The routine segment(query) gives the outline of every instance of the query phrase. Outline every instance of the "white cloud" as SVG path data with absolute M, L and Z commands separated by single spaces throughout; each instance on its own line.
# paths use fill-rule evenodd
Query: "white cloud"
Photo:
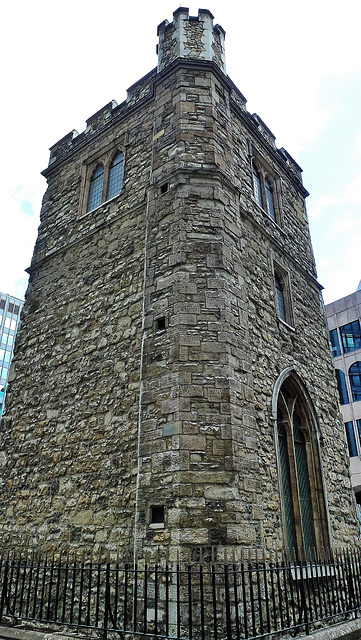
M 348 233 L 354 230 L 357 232 L 359 226 L 357 221 L 353 215 L 349 211 L 345 211 L 337 216 L 335 220 L 333 227 L 333 232 L 336 234 Z M 348 238 L 348 242 L 351 242 L 355 236 L 349 234 Z
M 38 194 L 20 184 L 15 190 L 9 190 L 5 195 L 2 207 L 5 214 L 2 219 L 2 237 L 6 239 L 2 242 L 0 258 L 0 290 L 19 297 L 23 297 L 25 284 L 28 278 L 25 270 L 30 264 L 39 221 L 38 211 L 34 214 L 30 215 L 28 207 L 24 212 L 24 203 L 35 203 L 40 204 Z
M 361 171 L 354 180 L 346 186 L 344 194 L 345 201 L 357 204 L 361 204 Z M 359 222 L 360 224 L 360 219 Z
M 316 203 L 312 206 L 308 207 L 308 215 L 310 219 L 314 219 L 320 216 L 327 208 L 341 203 L 342 199 L 338 196 L 330 194 L 331 195 L 327 195 L 321 196 L 317 198 Z
M 20 1 L 5 5 L 4 24 L 16 24 L 16 29 L 5 29 L 0 45 L 3 49 L 2 58 L 8 60 L 3 70 L 2 120 L 7 123 L 2 139 L 2 158 L 0 196 L 2 207 L 2 236 L 6 235 L 6 253 L 0 254 L 0 287 L 12 291 L 30 261 L 38 222 L 41 196 L 46 182 L 38 176 L 47 164 L 48 147 L 74 128 L 83 131 L 86 119 L 113 98 L 120 102 L 125 99 L 125 90 L 156 65 L 156 26 L 165 19 L 171 20 L 176 4 L 170 5 L 169 1 L 127 3 L 116 0 L 105 0 L 103 12 L 91 12 L 87 0 L 64 0 L 60 5 L 43 0 Z M 344 0 L 342 6 L 334 0 L 304 0 L 302 5 L 285 0 L 258 0 L 257 4 L 214 0 L 207 5 L 226 32 L 227 72 L 249 101 L 249 111 L 257 111 L 277 137 L 277 145 L 285 147 L 297 161 L 299 151 L 311 150 L 334 115 L 335 93 L 325 96 L 321 84 L 338 74 L 342 77 L 361 70 L 361 58 L 359 54 L 359 0 Z M 347 204 L 361 203 L 361 176 L 348 185 L 336 187 L 331 183 L 323 189 L 327 196 L 312 188 L 315 204 L 309 208 L 309 218 L 324 223 L 324 215 L 334 213 L 333 208 L 344 206 L 351 215 L 357 215 Z M 337 154 L 332 145 L 332 128 L 323 160 L 313 170 L 327 176 L 329 156 Z M 190 15 L 197 15 L 199 3 L 191 2 Z M 66 32 L 77 35 L 68 38 L 66 47 L 60 45 Z M 340 271 L 337 257 L 327 269 Z M 97 42 L 94 55 L 88 56 L 90 42 Z M 361 132 L 357 138 L 357 149 L 361 154 Z M 23 184 L 20 194 L 13 194 L 13 188 Z M 345 158 L 340 153 L 336 162 L 344 163 Z M 323 255 L 328 256 L 329 247 L 324 247 Z M 345 117 L 343 125 L 346 129 L 350 124 Z M 257 34 L 255 47 L 255 24 Z

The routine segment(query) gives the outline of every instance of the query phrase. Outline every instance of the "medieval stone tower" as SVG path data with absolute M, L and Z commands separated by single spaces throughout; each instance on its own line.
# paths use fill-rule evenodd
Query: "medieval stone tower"
M 0 522 L 2 543 L 14 546 L 28 539 L 30 545 L 50 549 L 74 547 L 143 550 L 158 547 L 171 551 L 199 546 L 237 549 L 245 547 L 304 552 L 339 546 L 356 540 L 357 528 L 343 428 L 341 423 L 323 309 L 310 240 L 300 168 L 285 150 L 277 148 L 273 134 L 258 116 L 247 112 L 245 98 L 225 73 L 224 32 L 207 9 L 192 17 L 181 7 L 173 15 L 173 22 L 159 25 L 158 67 L 131 87 L 124 104 L 109 103 L 89 119 L 84 133 L 71 132 L 51 148 L 39 233 L 29 271 L 30 281 L 16 348 L 1 435 L 1 485 Z

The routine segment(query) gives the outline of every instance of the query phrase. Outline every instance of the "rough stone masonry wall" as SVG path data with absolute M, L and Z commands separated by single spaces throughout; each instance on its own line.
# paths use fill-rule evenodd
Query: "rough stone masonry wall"
M 23 545 L 28 538 L 32 549 L 85 548 L 89 550 L 131 548 L 133 540 L 137 471 L 138 419 L 142 324 L 145 221 L 145 188 L 149 180 L 152 127 L 152 108 L 145 111 L 134 110 L 116 125 L 88 132 L 87 145 L 76 145 L 72 155 L 57 166 L 52 164 L 41 215 L 41 225 L 33 259 L 29 289 L 17 343 L 6 418 L 3 422 L 1 437 L 1 494 L 0 521 L 2 544 L 10 546 Z M 120 139 L 130 145 L 124 149 L 126 159 L 123 188 L 120 196 L 87 214 L 81 209 L 82 167 L 85 160 Z
M 296 163 L 276 150 L 271 133 L 246 111 L 244 99 L 212 63 L 176 61 L 154 79 L 154 95 L 147 78 L 145 94 L 134 86 L 131 93 L 144 101 L 113 109 L 108 120 L 102 111 L 79 142 L 66 141 L 62 158 L 54 154 L 33 263 L 30 288 L 16 349 L 13 380 L 8 395 L 8 411 L 1 437 L 2 463 L 0 520 L 3 540 L 10 545 L 16 535 L 31 535 L 33 544 L 43 543 L 48 549 L 70 546 L 121 548 L 135 542 L 138 552 L 168 546 L 174 558 L 178 548 L 260 546 L 279 551 L 284 546 L 274 432 L 269 410 L 275 382 L 283 368 L 293 365 L 305 383 L 318 414 L 332 540 L 338 545 L 355 539 L 357 528 L 344 448 L 334 445 L 344 439 L 333 381 L 331 361 L 310 243 L 302 188 Z M 121 139 L 126 154 L 123 194 L 86 215 L 80 205 L 84 170 L 83 163 Z M 274 224 L 253 200 L 250 154 L 251 145 L 281 177 L 284 227 Z M 276 259 L 290 273 L 295 323 L 294 332 L 278 321 L 275 307 L 272 260 Z M 151 506 L 165 506 L 165 523 L 151 523 Z
M 142 398 L 142 468 L 145 474 L 140 474 L 138 546 L 168 545 L 171 551 L 182 545 L 266 547 L 269 551 L 283 549 L 282 517 L 273 423 L 270 417 L 272 393 L 279 374 L 291 365 L 299 374 L 311 396 L 320 422 L 321 450 L 330 519 L 330 543 L 339 546 L 357 540 L 357 526 L 348 473 L 346 449 L 332 374 L 332 367 L 308 229 L 303 190 L 295 169 L 291 174 L 273 143 L 263 136 L 248 113 L 242 117 L 236 105 L 231 103 L 229 87 L 205 67 L 178 69 L 159 91 L 162 106 L 157 118 L 158 135 L 155 147 L 154 179 L 169 181 L 169 189 L 163 196 L 155 189 L 151 197 L 149 244 L 152 248 L 145 310 L 149 329 L 158 314 L 166 316 L 166 328 L 157 335 L 152 329 L 146 339 L 147 366 L 144 370 L 145 393 Z M 249 151 L 251 143 L 281 177 L 282 185 L 283 228 L 278 227 L 254 202 Z M 295 323 L 294 331 L 278 321 L 274 299 L 273 258 L 290 273 Z M 165 506 L 165 527 L 154 530 L 149 522 L 149 506 L 155 502 Z

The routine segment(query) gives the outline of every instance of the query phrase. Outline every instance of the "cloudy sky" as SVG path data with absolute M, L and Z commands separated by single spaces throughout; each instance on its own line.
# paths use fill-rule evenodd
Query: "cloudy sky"
M 202 0 L 202 4 L 186 3 L 192 15 L 197 15 L 199 6 L 210 10 L 226 32 L 226 51 L 227 73 L 246 97 L 249 111 L 258 113 L 277 137 L 277 145 L 286 149 L 304 169 L 304 184 L 311 194 L 307 202 L 319 280 L 324 287 L 324 298 L 326 303 L 355 291 L 361 278 L 361 75 L 360 0 L 301 0 L 258 0 L 251 3 L 244 0 Z M 0 291 L 23 297 L 28 277 L 23 272 L 30 263 L 38 226 L 41 201 L 47 183 L 40 173 L 48 164 L 48 148 L 72 129 L 84 131 L 86 119 L 111 100 L 124 101 L 128 87 L 156 66 L 157 25 L 165 19 L 172 20 L 172 12 L 181 4 L 168 0 L 139 1 L 107 0 L 97 3 L 87 0 L 66 0 L 56 3 L 45 0 L 19 0 L 2 8 L 1 58 L 2 62 L 1 141 L 1 210 Z

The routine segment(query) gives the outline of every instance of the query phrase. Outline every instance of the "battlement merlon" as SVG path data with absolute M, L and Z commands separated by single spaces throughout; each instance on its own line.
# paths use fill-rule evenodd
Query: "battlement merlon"
M 72 143 L 75 138 L 79 136 L 79 132 L 74 129 L 53 145 L 50 148 L 49 166 L 57 160 L 57 155 L 59 154 L 63 155 L 72 147 Z
M 183 59 L 216 63 L 218 67 L 224 75 L 224 81 L 228 86 L 233 100 L 245 115 L 247 114 L 246 100 L 239 90 L 225 73 L 225 51 L 224 46 L 225 32 L 220 25 L 213 26 L 213 16 L 209 10 L 199 9 L 197 17 L 189 16 L 189 8 L 180 7 L 173 14 L 173 22 L 163 21 L 158 27 L 157 33 L 159 37 L 158 54 L 158 66 L 132 85 L 127 91 L 126 101 L 120 104 L 113 100 L 99 110 L 86 121 L 86 130 L 79 134 L 75 129 L 61 139 L 50 148 L 50 155 L 48 167 L 41 173 L 46 177 L 52 166 L 63 160 L 94 136 L 120 117 L 124 117 L 128 110 L 141 105 L 144 99 L 150 98 L 153 93 L 153 84 L 160 72 L 176 60 Z M 302 169 L 285 149 L 277 149 L 274 135 L 267 126 L 257 114 L 248 114 L 248 121 L 260 137 L 269 144 L 278 159 L 294 176 L 302 186 Z
M 50 147 L 50 154 L 48 166 L 42 173 L 45 177 L 51 166 L 58 161 L 62 160 L 93 136 L 103 129 L 118 118 L 125 114 L 128 110 L 141 105 L 143 100 L 148 98 L 152 95 L 153 89 L 153 81 L 157 74 L 155 68 L 131 86 L 127 91 L 127 97 L 125 101 L 119 104 L 113 99 L 86 120 L 86 127 L 84 131 L 80 133 L 75 130 L 73 130 Z
M 224 39 L 225 41 L 225 30 L 219 25 L 213 26 L 213 16 L 209 10 L 199 9 L 197 17 L 189 16 L 189 8 L 180 7 L 173 14 L 173 22 L 163 21 L 158 27 L 157 34 L 159 38 L 159 43 L 157 47 L 158 59 L 158 73 L 178 58 L 205 60 L 215 62 L 224 73 L 226 73 Z

